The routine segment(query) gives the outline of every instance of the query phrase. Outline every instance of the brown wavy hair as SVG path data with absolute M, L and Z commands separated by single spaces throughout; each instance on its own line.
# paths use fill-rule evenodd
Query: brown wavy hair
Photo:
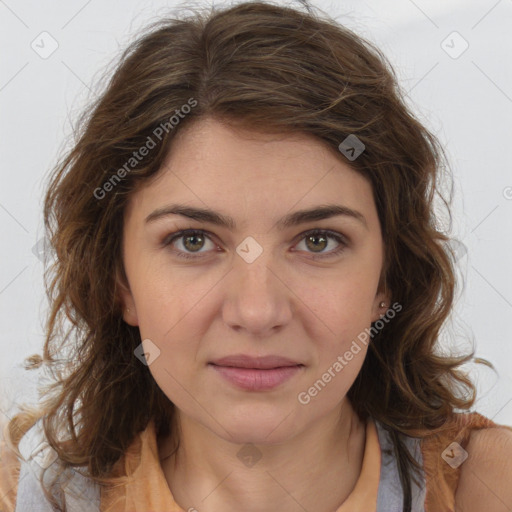
M 404 309 L 373 338 L 361 370 L 347 395 L 362 420 L 369 416 L 381 422 L 391 434 L 404 492 L 404 511 L 411 507 L 411 478 L 416 479 L 419 466 L 406 449 L 401 435 L 424 437 L 440 431 L 456 410 L 470 410 L 476 398 L 475 387 L 459 366 L 473 358 L 474 353 L 456 356 L 441 355 L 436 349 L 440 332 L 451 311 L 454 299 L 455 267 L 448 236 L 434 213 L 434 201 L 439 198 L 449 214 L 449 202 L 440 188 L 449 171 L 441 144 L 412 114 L 390 63 L 377 47 L 336 22 L 320 10 L 283 7 L 266 2 L 247 2 L 228 8 L 193 9 L 188 15 L 162 19 L 148 27 L 123 53 L 100 98 L 79 118 L 75 142 L 53 170 L 44 203 L 45 227 L 55 258 L 44 277 L 50 302 L 43 361 L 55 380 L 36 411 L 25 408 L 10 423 L 11 438 L 16 445 L 24 432 L 40 417 L 46 435 L 64 467 L 84 468 L 92 479 L 102 483 L 138 433 L 154 420 L 158 436 L 171 435 L 175 408 L 154 381 L 147 367 L 133 355 L 141 340 L 139 330 L 123 321 L 118 283 L 126 282 L 121 253 L 124 210 L 131 193 L 159 171 L 176 133 L 193 121 L 208 116 L 240 126 L 276 133 L 304 133 L 323 141 L 346 162 L 337 146 L 350 134 L 356 135 L 367 148 L 350 166 L 371 181 L 386 250 L 380 287 L 392 292 L 392 298 Z M 106 192 L 104 186 L 162 125 L 167 128 L 155 147 Z M 192 99 L 197 104 L 174 125 L 168 120 Z

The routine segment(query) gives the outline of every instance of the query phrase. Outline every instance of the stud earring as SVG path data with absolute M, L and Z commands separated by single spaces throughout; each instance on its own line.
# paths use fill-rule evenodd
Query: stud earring
M 383 301 L 381 302 L 380 302 L 379 306 L 380 308 L 384 308 L 386 305 L 384 301 Z

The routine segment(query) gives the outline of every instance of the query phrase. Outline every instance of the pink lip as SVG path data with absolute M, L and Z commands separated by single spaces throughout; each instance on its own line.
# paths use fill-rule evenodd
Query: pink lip
M 269 369 L 290 366 L 296 366 L 301 364 L 299 362 L 280 356 L 273 355 L 254 357 L 242 354 L 236 354 L 211 361 L 211 364 L 221 366 L 225 366 L 241 368 L 264 369 Z
M 241 388 L 252 391 L 262 391 L 274 388 L 288 380 L 294 375 L 301 370 L 302 365 L 286 366 L 268 369 L 245 368 L 225 366 L 220 366 L 210 363 L 210 366 L 220 373 L 222 377 Z
M 220 358 L 208 364 L 222 375 L 222 377 L 241 388 L 253 391 L 259 391 L 268 390 L 274 388 L 288 380 L 304 367 L 302 364 L 284 357 L 271 355 L 260 357 L 253 357 L 241 354 Z

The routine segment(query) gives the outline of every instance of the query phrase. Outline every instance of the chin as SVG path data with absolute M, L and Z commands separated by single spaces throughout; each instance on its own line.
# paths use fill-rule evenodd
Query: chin
M 289 410 L 285 411 L 281 410 L 265 414 L 264 411 L 258 411 L 253 408 L 253 413 L 249 415 L 224 417 L 219 419 L 219 423 L 224 426 L 225 430 L 215 429 L 217 433 L 227 441 L 239 444 L 272 445 L 279 444 L 287 441 L 297 433 L 297 423 L 293 419 L 294 415 L 291 415 Z

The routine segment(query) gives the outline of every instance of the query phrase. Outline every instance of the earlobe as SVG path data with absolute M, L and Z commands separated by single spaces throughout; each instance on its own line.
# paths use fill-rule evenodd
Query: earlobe
M 136 311 L 128 307 L 126 307 L 123 312 L 123 318 L 125 322 L 132 326 L 138 326 L 138 322 L 137 315 Z
M 118 276 L 117 281 L 118 292 L 119 300 L 121 305 L 122 313 L 123 318 L 126 323 L 132 326 L 138 326 L 138 320 L 136 308 L 132 293 L 129 288 L 127 283 L 125 283 L 123 279 Z
M 374 322 L 384 317 L 386 313 L 390 306 L 390 299 L 389 294 L 378 293 L 376 297 L 374 302 L 373 313 L 371 321 Z
M 132 326 L 138 326 L 138 320 L 137 313 L 134 301 L 132 295 L 130 291 L 125 288 L 121 293 L 121 303 L 123 311 L 123 318 L 125 322 Z

